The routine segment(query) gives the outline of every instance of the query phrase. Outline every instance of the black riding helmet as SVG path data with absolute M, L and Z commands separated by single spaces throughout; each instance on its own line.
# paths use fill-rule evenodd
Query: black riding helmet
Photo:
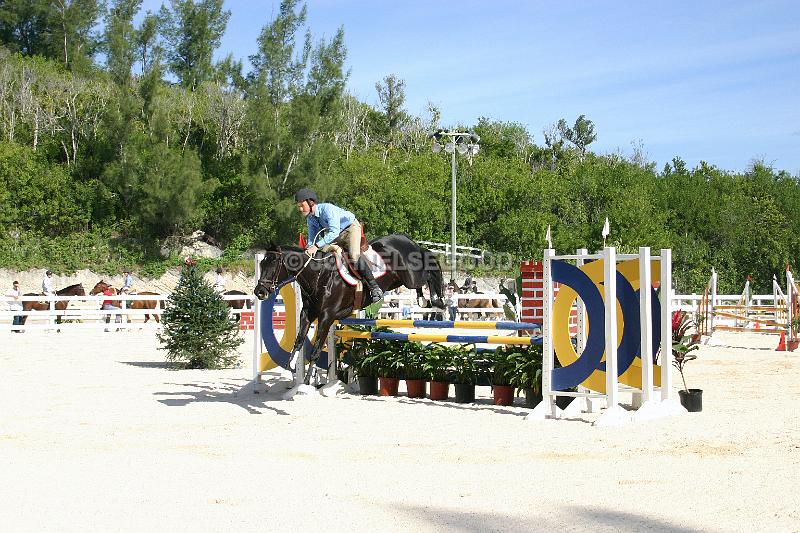
M 307 200 L 311 200 L 318 204 L 318 199 L 316 193 L 312 190 L 307 188 L 299 189 L 295 195 L 295 202 L 299 203 Z

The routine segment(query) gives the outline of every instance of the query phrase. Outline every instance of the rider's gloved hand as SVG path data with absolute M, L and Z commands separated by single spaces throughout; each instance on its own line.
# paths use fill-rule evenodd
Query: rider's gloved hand
M 306 250 L 306 254 L 308 254 L 311 258 L 315 255 L 319 248 L 315 245 L 310 245 Z

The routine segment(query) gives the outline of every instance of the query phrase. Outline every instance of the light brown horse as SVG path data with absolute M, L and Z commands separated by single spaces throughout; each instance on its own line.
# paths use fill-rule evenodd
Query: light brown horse
M 155 300 L 135 300 L 128 302 L 126 307 L 129 309 L 148 310 L 156 309 L 156 307 L 160 302 L 160 308 L 164 310 L 164 302 Z M 112 286 L 101 279 L 90 292 L 90 295 L 94 295 L 103 293 L 108 288 Z M 137 292 L 136 295 L 158 296 L 160 293 L 150 292 Z M 159 314 L 152 313 L 152 315 L 156 322 L 160 322 Z M 150 314 L 144 314 L 144 323 L 148 322 Z
M 55 292 L 57 296 L 86 296 L 85 290 L 82 284 L 74 284 Z M 50 302 L 46 301 L 23 301 L 23 311 L 46 311 L 50 310 Z M 57 301 L 54 306 L 54 310 L 65 311 L 69 303 L 68 301 Z M 43 294 L 37 293 L 27 293 L 22 296 L 43 296 Z M 56 315 L 56 323 L 61 324 L 61 315 Z M 28 315 L 22 316 L 22 325 L 26 322 Z
M 488 298 L 486 299 L 458 299 L 458 307 L 461 308 L 484 309 L 497 308 L 501 307 L 500 303 L 496 300 Z M 476 314 L 480 318 L 486 319 L 489 318 L 493 318 L 500 321 L 503 317 L 502 313 L 486 311 L 488 312 L 474 313 L 462 313 L 462 320 L 474 319 Z M 463 288 L 459 289 L 459 294 L 483 294 L 481 293 L 473 293 Z

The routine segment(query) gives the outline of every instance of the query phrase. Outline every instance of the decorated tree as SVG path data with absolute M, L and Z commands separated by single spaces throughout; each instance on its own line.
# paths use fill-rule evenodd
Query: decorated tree
M 239 334 L 238 324 L 229 314 L 227 305 L 197 271 L 196 262 L 187 258 L 178 285 L 171 295 L 162 316 L 163 332 L 157 334 L 163 349 L 167 351 L 166 362 L 174 368 L 191 368 L 216 369 L 234 366 L 239 360 L 234 350 L 245 341 Z

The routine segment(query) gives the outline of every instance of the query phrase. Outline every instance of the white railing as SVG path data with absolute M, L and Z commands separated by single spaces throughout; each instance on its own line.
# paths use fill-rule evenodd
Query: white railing
M 455 254 L 456 257 L 467 257 L 479 260 L 483 262 L 488 251 L 480 248 L 466 246 L 456 245 Z M 434 253 L 450 257 L 451 244 L 447 243 L 439 243 L 427 241 L 415 241 L 419 244 L 424 246 Z
M 46 297 L 41 295 L 33 296 L 21 296 L 17 301 L 22 302 L 31 301 L 49 303 L 49 310 L 11 311 L 8 307 L 13 298 L 2 296 L 0 300 L 4 309 L 0 311 L 0 331 L 72 328 L 79 329 L 160 329 L 160 323 L 153 317 L 159 317 L 163 311 L 160 304 L 168 299 L 170 295 L 127 295 L 121 294 L 111 296 L 99 295 Z M 156 301 L 156 307 L 152 309 L 131 309 L 129 301 Z M 248 300 L 252 302 L 252 297 L 247 295 L 221 295 L 223 300 Z M 114 301 L 121 309 L 100 309 L 104 301 Z M 25 325 L 12 325 L 14 315 L 27 317 Z M 67 308 L 63 310 L 55 309 L 55 303 L 67 301 Z M 232 313 L 236 314 L 243 310 L 231 309 Z M 145 315 L 149 315 L 149 320 L 145 323 Z M 57 325 L 57 319 L 62 323 Z

